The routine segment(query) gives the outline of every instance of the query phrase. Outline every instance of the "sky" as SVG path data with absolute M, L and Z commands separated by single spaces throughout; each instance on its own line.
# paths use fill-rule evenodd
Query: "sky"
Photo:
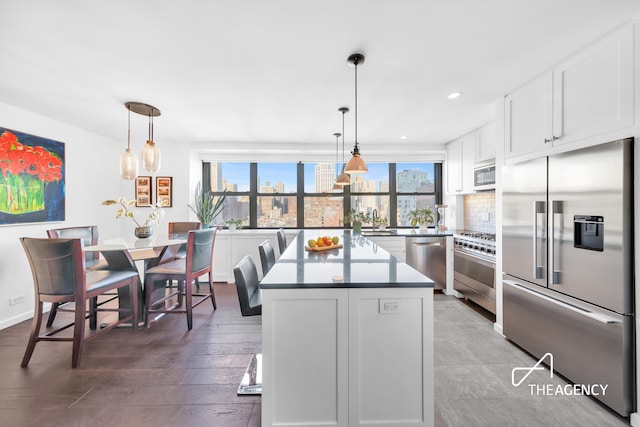
M 297 163 L 258 163 L 259 186 L 264 185 L 266 181 L 269 181 L 271 186 L 275 186 L 279 182 L 283 182 L 285 186 L 285 192 L 296 192 L 296 175 Z M 238 185 L 238 191 L 249 191 L 249 163 L 238 163 L 224 162 L 222 176 L 227 179 L 227 182 L 232 182 Z M 367 164 L 369 172 L 363 176 L 366 181 L 374 180 L 377 182 L 388 181 L 388 163 L 373 163 L 371 162 Z M 305 188 L 309 191 L 313 191 L 315 178 L 315 163 L 304 163 L 305 179 Z M 397 171 L 401 171 L 405 169 L 412 169 L 418 166 L 422 169 L 427 168 L 430 177 L 433 178 L 433 164 L 397 163 Z

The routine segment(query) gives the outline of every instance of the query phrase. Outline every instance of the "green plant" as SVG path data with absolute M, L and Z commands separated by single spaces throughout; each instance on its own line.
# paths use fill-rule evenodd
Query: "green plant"
M 235 228 L 240 228 L 243 226 L 244 222 L 242 219 L 230 219 L 225 222 L 225 225 L 234 225 L 237 227 Z
M 196 215 L 199 221 L 204 225 L 208 225 L 221 213 L 226 196 L 225 195 L 219 196 L 214 196 L 210 190 L 204 190 L 199 182 L 196 187 L 194 195 L 195 202 L 194 206 L 188 205 L 188 206 Z
M 129 200 L 125 197 L 121 197 L 116 200 L 111 199 L 103 201 L 102 204 L 106 206 L 117 204 L 122 205 L 116 212 L 116 218 L 130 218 L 135 223 L 137 227 L 147 227 L 152 225 L 159 224 L 160 220 L 164 217 L 164 211 L 163 207 L 168 203 L 166 200 L 157 203 L 152 211 L 148 215 L 146 221 L 141 225 L 135 218 L 135 212 L 129 209 L 129 207 L 135 204 L 136 200 Z
M 413 226 L 431 223 L 434 221 L 434 216 L 433 211 L 429 208 L 424 208 L 420 209 L 416 209 L 409 212 L 409 217 L 411 221 L 411 225 Z
M 344 217 L 344 223 L 371 223 L 371 216 L 369 212 L 359 212 L 352 208 L 349 213 Z
M 388 225 L 388 221 L 387 218 L 381 217 L 376 217 L 375 220 L 375 225 Z

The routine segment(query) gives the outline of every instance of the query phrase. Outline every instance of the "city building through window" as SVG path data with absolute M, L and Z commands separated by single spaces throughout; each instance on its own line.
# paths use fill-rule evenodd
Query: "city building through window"
M 214 224 L 222 225 L 230 220 L 241 220 L 245 228 L 344 228 L 344 215 L 352 209 L 361 212 L 377 212 L 377 217 L 386 218 L 389 227 L 410 227 L 409 212 L 413 209 L 431 207 L 435 213 L 434 206 L 442 201 L 442 168 L 440 163 L 368 163 L 369 173 L 351 176 L 351 185 L 339 191 L 334 191 L 333 186 L 336 176 L 336 164 L 328 162 L 306 163 L 262 163 L 206 162 L 203 166 L 203 182 L 210 187 L 213 194 L 226 196 L 223 213 L 215 219 Z

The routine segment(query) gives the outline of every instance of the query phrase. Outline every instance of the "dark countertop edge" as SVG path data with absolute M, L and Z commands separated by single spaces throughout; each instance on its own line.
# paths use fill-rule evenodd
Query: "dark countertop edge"
M 261 289 L 265 290 L 286 289 L 336 289 L 365 288 L 377 289 L 384 288 L 434 288 L 434 281 L 430 281 L 428 282 L 400 283 L 319 283 L 293 284 L 281 284 L 275 283 L 264 285 L 260 285 Z
M 416 229 L 397 229 L 394 233 L 372 234 L 374 235 L 367 234 L 372 230 L 363 229 L 362 234 L 361 234 L 364 238 L 375 237 L 441 237 L 452 236 L 457 233 L 453 230 L 447 230 L 442 232 L 430 231 L 423 233 Z

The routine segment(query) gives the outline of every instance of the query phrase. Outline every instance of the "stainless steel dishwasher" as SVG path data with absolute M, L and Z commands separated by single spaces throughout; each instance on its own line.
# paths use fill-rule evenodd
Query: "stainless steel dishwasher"
M 430 278 L 434 281 L 434 288 L 442 290 L 446 288 L 446 237 L 435 236 L 431 237 L 423 236 L 418 236 L 414 237 L 405 237 L 406 253 L 406 263 L 418 271 Z

